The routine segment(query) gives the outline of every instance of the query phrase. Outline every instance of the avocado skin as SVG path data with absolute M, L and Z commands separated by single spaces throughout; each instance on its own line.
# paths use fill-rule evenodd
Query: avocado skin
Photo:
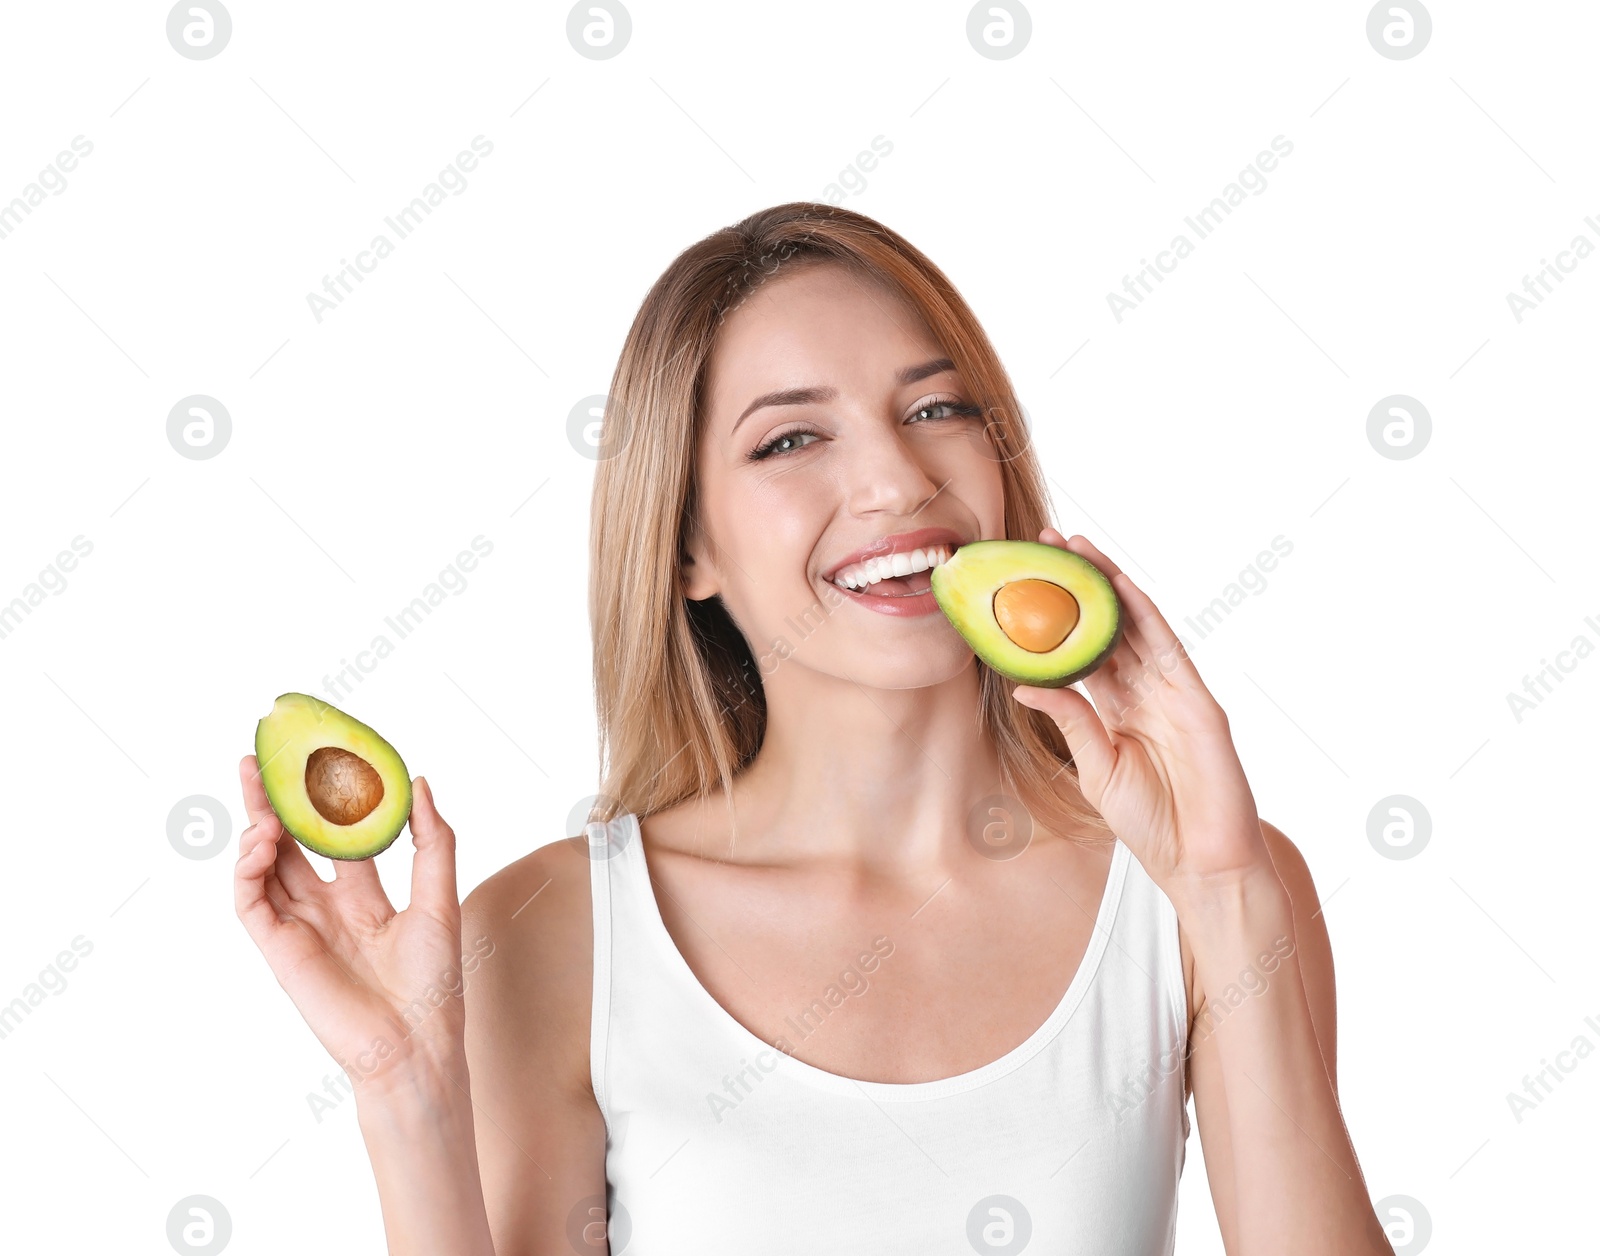
M 304 847 L 330 859 L 357 861 L 372 858 L 393 844 L 406 825 L 412 805 L 410 775 L 397 751 L 373 729 L 336 707 L 309 695 L 292 692 L 278 695 L 271 712 L 257 723 L 255 751 L 267 799 L 286 832 Z M 313 807 L 304 787 L 304 764 L 311 751 L 325 745 L 340 746 L 366 759 L 383 780 L 385 795 L 374 812 L 353 826 L 336 826 L 325 820 Z M 354 830 L 366 825 L 367 841 L 337 846 L 328 837 L 343 828 Z M 304 739 L 298 748 L 284 745 L 298 733 Z M 324 736 L 307 735 L 327 724 Z M 275 762 L 280 770 L 270 771 Z
M 929 579 L 936 602 L 954 628 L 988 667 L 1016 683 L 1043 688 L 1063 688 L 1092 674 L 1115 651 L 1123 636 L 1123 609 L 1108 578 L 1088 560 L 1072 552 L 1040 542 L 993 540 L 972 542 L 958 548 L 951 561 L 934 568 Z M 1028 578 L 1046 579 L 1069 588 L 1084 610 L 1085 595 L 1091 595 L 1101 615 L 1112 622 L 1103 645 L 1092 657 L 1062 674 L 1030 673 L 1010 660 L 1025 653 L 1005 636 L 991 610 L 993 591 L 1001 583 Z M 998 583 L 991 579 L 983 587 L 989 592 L 969 622 L 967 614 L 971 608 L 963 606 L 961 555 L 967 554 L 967 564 L 1016 568 Z

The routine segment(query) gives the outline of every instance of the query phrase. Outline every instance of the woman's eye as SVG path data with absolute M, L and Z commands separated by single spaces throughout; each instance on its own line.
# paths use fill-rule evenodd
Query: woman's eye
M 783 454 L 802 447 L 799 443 L 803 438 L 817 439 L 817 434 L 803 430 L 796 430 L 778 435 L 751 452 L 749 457 L 754 460 L 760 460 L 775 454 Z
M 913 421 L 927 421 L 922 416 L 941 410 L 950 412 L 940 417 L 982 417 L 982 412 L 978 407 L 954 401 L 939 400 L 927 403 L 917 408 L 912 415 Z

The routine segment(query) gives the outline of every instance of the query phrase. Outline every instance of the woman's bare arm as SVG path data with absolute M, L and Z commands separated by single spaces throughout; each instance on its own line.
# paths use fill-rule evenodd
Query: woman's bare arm
M 1294 980 L 1302 987 L 1328 1089 L 1337 1103 L 1335 984 L 1331 948 L 1312 876 L 1302 855 L 1286 835 L 1263 820 L 1261 825 L 1275 869 L 1290 901 L 1293 934 L 1277 934 L 1288 941 L 1274 949 L 1271 942 L 1231 979 L 1238 1005 L 1230 1006 L 1226 985 L 1210 997 L 1197 980 L 1192 980 L 1189 1068 L 1208 1180 L 1226 1252 L 1244 1252 L 1239 1233 L 1237 1186 L 1240 1173 L 1263 1174 L 1260 1155 L 1270 1153 L 1266 1139 L 1252 1138 L 1244 1145 L 1242 1156 L 1235 1151 L 1220 1041 L 1230 1034 L 1259 1035 L 1265 1027 L 1250 1012 L 1251 1005 L 1275 986 L 1284 994 L 1285 965 L 1295 965 Z M 1358 1169 L 1351 1180 L 1367 1195 Z M 1319 1084 L 1314 1060 L 1308 1071 L 1314 1084 Z M 1353 1152 L 1344 1172 L 1354 1169 Z M 1323 1164 L 1334 1173 L 1332 1156 Z M 1343 1130 L 1338 1145 L 1349 1141 Z
M 545 845 L 483 882 L 463 903 L 465 947 L 487 951 L 467 984 L 466 1052 L 471 1074 L 477 1155 L 496 1256 L 571 1256 L 572 1252 L 605 1252 L 605 1125 L 592 1090 L 589 1066 L 592 953 L 589 856 L 581 838 Z
M 467 1070 L 463 1060 L 448 1074 L 443 1071 L 382 1092 L 356 1090 L 358 1119 L 376 1180 L 390 1256 L 502 1256 L 491 1239 L 474 1137 L 474 1113 L 466 1088 Z

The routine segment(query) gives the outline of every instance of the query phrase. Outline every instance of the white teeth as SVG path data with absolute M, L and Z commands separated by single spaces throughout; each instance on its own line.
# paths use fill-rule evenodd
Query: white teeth
M 835 583 L 847 588 L 862 589 L 889 577 L 903 576 L 927 570 L 949 560 L 953 552 L 949 546 L 934 546 L 873 558 L 845 567 L 832 578 Z

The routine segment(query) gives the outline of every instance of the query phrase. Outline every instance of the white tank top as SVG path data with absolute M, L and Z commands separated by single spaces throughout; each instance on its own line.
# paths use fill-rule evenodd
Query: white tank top
M 636 814 L 588 825 L 594 934 L 591 1078 L 606 1127 L 607 1202 L 611 1256 L 838 1256 L 861 1253 L 1171 1256 L 1188 1125 L 1182 1070 L 1188 1018 L 1175 910 L 1119 840 L 1088 950 L 1055 1010 L 1025 1041 L 993 1062 L 950 1078 L 910 1083 L 862 1082 L 816 1068 L 766 1043 L 739 1023 L 696 978 L 665 926 L 650 882 Z

